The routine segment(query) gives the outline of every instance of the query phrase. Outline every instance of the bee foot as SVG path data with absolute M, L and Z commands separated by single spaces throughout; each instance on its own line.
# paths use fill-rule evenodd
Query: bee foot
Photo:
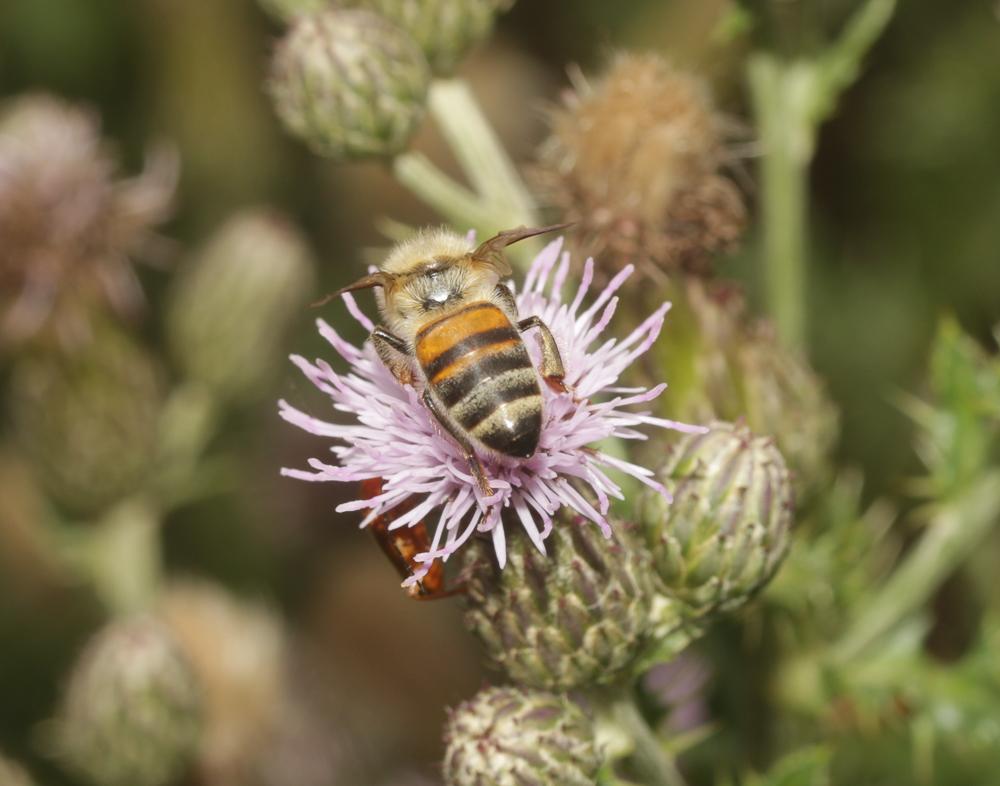
M 565 383 L 562 377 L 544 377 L 545 381 L 549 388 L 558 394 L 571 392 L 570 388 Z

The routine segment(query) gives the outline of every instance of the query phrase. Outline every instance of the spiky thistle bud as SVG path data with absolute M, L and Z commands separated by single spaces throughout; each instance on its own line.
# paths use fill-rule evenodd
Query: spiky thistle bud
M 251 781 L 261 753 L 276 734 L 284 700 L 285 638 L 280 622 L 267 609 L 232 596 L 220 587 L 204 582 L 186 580 L 172 583 L 161 597 L 159 612 L 192 667 L 202 689 L 204 720 L 198 755 L 198 768 L 207 782 L 225 784 L 246 783 Z
M 298 18 L 278 46 L 271 65 L 269 89 L 278 116 L 289 131 L 307 143 L 315 153 L 337 159 L 393 156 L 404 149 L 422 116 L 431 73 L 419 47 L 404 31 L 378 14 L 362 9 L 331 8 Z
M 41 333 L 71 347 L 87 342 L 93 311 L 109 308 L 122 315 L 134 315 L 144 300 L 130 258 L 151 252 L 154 227 L 168 217 L 176 179 L 176 158 L 168 154 L 155 155 L 141 177 L 118 180 L 118 159 L 101 139 L 99 119 L 89 111 L 44 95 L 26 95 L 0 109 L 0 264 L 0 343 L 18 344 Z
M 259 209 L 240 212 L 223 225 L 178 277 L 167 312 L 168 340 L 175 362 L 189 378 L 207 386 L 222 398 L 235 399 L 259 393 L 283 355 L 282 343 L 292 318 L 301 311 L 311 285 L 313 260 L 303 237 L 291 223 L 278 214 Z
M 520 539 L 509 546 L 507 567 L 500 571 L 486 548 L 482 548 L 468 566 L 466 624 L 484 643 L 489 661 L 517 683 L 536 688 L 569 690 L 584 685 L 603 685 L 622 680 L 654 638 L 671 632 L 657 629 L 665 617 L 655 603 L 654 577 L 648 551 L 626 524 L 615 525 L 612 538 L 607 540 L 599 528 L 581 519 L 558 520 L 546 545 L 547 554 L 542 554 L 532 544 Z
M 411 35 L 423 51 L 432 70 L 437 74 L 447 74 L 453 71 L 468 50 L 488 35 L 492 28 L 494 20 L 505 4 L 502 0 L 335 0 L 336 4 L 348 7 L 366 8 L 381 14 Z
M 0 786 L 33 786 L 33 781 L 26 770 L 17 763 L 0 754 Z
M 743 420 L 754 433 L 772 436 L 791 470 L 798 498 L 803 499 L 825 481 L 830 473 L 831 455 L 839 432 L 838 414 L 821 380 L 805 359 L 782 346 L 767 323 L 748 319 L 742 294 L 736 287 L 689 280 L 679 290 L 675 302 L 675 336 L 688 334 L 688 340 L 657 348 L 659 362 L 674 384 L 666 393 L 661 407 L 672 416 L 702 422 L 714 419 L 730 421 Z
M 477 786 L 487 783 L 497 786 L 522 786 L 526 784 L 558 784 L 562 786 L 593 786 L 602 762 L 595 741 L 591 721 L 579 707 L 563 695 L 513 688 L 492 688 L 484 690 L 452 711 L 445 730 L 446 751 L 443 768 L 447 786 Z
M 21 358 L 14 368 L 10 382 L 11 408 L 16 432 L 40 480 L 52 497 L 75 513 L 88 514 L 99 512 L 138 488 L 146 478 L 155 450 L 161 396 L 157 371 L 152 359 L 123 333 L 106 326 L 95 332 L 93 342 L 73 352 L 56 347 L 42 349 Z
M 782 456 L 771 439 L 753 436 L 747 428 L 717 421 L 706 434 L 684 436 L 672 445 L 658 478 L 674 496 L 669 504 L 661 495 L 645 494 L 640 515 L 657 572 L 669 594 L 685 603 L 694 616 L 735 609 L 748 601 L 774 574 L 788 550 L 793 507 L 790 479 Z
M 562 107 L 551 112 L 551 136 L 541 149 L 538 177 L 542 193 L 561 210 L 565 220 L 575 222 L 586 251 L 616 268 L 635 262 L 648 274 L 679 271 L 708 272 L 713 254 L 734 248 L 747 219 L 742 194 L 723 170 L 732 157 L 726 146 L 726 124 L 713 106 L 707 85 L 696 77 L 673 68 L 657 56 L 628 54 L 617 57 L 605 75 L 593 86 L 581 79 Z
M 54 751 L 71 770 L 97 786 L 166 786 L 176 780 L 191 762 L 198 741 L 200 704 L 199 685 L 168 629 L 150 617 L 139 617 L 111 623 L 90 642 L 73 670 L 60 709 L 52 727 Z

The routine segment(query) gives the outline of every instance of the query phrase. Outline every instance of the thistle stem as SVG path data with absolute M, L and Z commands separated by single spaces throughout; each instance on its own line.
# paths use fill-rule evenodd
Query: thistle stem
M 631 758 L 637 774 L 647 786 L 686 786 L 686 782 L 676 766 L 675 762 L 649 727 L 639 711 L 633 699 L 629 697 L 616 701 L 611 708 L 611 714 L 614 721 L 633 743 Z
M 925 604 L 946 577 L 974 551 L 1000 520 L 1000 469 L 994 469 L 981 477 L 959 498 L 943 504 L 934 516 L 922 539 L 894 572 L 882 589 L 866 607 L 834 649 L 834 659 L 841 663 L 861 657 L 874 644 L 902 620 Z
M 424 155 L 411 151 L 398 155 L 393 162 L 393 172 L 398 181 L 458 229 L 475 229 L 479 237 L 487 237 L 502 229 L 537 224 L 534 202 L 516 169 L 463 79 L 437 80 L 431 87 L 429 98 L 430 112 L 472 188 L 459 183 L 443 172 Z M 524 268 L 540 248 L 538 240 L 528 240 L 511 247 L 509 255 Z
M 114 508 L 101 520 L 78 532 L 62 533 L 56 544 L 68 564 L 80 575 L 86 578 L 102 601 L 113 613 L 123 615 L 138 612 L 148 607 L 155 597 L 161 578 L 161 562 L 159 538 L 159 517 L 154 506 L 146 499 L 138 496 L 127 499 Z
M 473 228 L 480 232 L 494 223 L 495 216 L 476 194 L 452 179 L 422 154 L 410 151 L 397 156 L 393 162 L 393 174 L 400 183 L 455 226 Z
M 806 120 L 801 103 L 803 64 L 786 64 L 767 54 L 759 54 L 751 58 L 749 69 L 750 85 L 763 154 L 760 166 L 761 209 L 763 230 L 761 254 L 766 302 L 779 334 L 788 347 L 802 348 L 805 344 L 806 270 L 808 203 L 808 169 L 812 154 L 814 131 Z
M 534 224 L 534 202 L 513 164 L 479 106 L 468 84 L 463 79 L 437 80 L 431 87 L 429 98 L 430 111 L 469 180 L 481 198 L 493 207 L 517 219 L 517 223 Z
M 803 348 L 806 343 L 808 176 L 819 126 L 832 114 L 842 93 L 858 79 L 865 56 L 893 15 L 896 0 L 867 0 L 851 18 L 838 39 L 815 57 L 787 60 L 768 52 L 758 52 L 749 59 L 748 78 L 763 153 L 760 168 L 763 231 L 761 253 L 767 307 L 784 342 L 792 348 Z

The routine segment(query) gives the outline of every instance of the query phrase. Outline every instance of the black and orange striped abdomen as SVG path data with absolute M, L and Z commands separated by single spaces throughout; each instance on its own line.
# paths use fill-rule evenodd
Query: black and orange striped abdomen
M 488 448 L 513 457 L 527 458 L 534 454 L 540 436 L 542 417 L 542 400 L 536 374 L 521 335 L 501 309 L 489 302 L 476 302 L 425 326 L 416 336 L 415 353 L 433 394 L 460 428 Z

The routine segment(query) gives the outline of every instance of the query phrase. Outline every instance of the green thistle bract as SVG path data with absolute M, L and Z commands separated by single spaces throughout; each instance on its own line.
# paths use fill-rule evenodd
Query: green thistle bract
M 529 784 L 558 784 L 562 786 L 593 786 L 601 763 L 590 720 L 578 706 L 564 696 L 549 693 L 511 688 L 493 688 L 484 690 L 452 711 L 445 732 L 446 751 L 443 767 L 447 786 L 525 786 Z
M 482 549 L 468 570 L 466 625 L 483 641 L 490 661 L 517 683 L 537 688 L 566 690 L 588 685 L 610 684 L 625 677 L 656 630 L 659 617 L 654 611 L 654 577 L 649 552 L 623 524 L 614 525 L 610 541 L 593 523 L 563 518 L 555 526 L 545 545 L 550 554 L 543 554 L 524 540 L 509 546 L 507 567 L 498 569 L 487 549 Z
M 404 149 L 422 116 L 431 73 L 419 48 L 405 32 L 381 16 L 367 10 L 330 8 L 315 14 L 298 17 L 275 51 L 268 86 L 277 114 L 289 131 L 306 142 L 315 153 L 337 159 L 393 156 Z
M 37 477 L 55 499 L 75 513 L 89 514 L 101 511 L 139 488 L 147 476 L 155 450 L 161 395 L 157 369 L 152 359 L 123 333 L 108 327 L 95 332 L 95 340 L 74 352 L 57 348 L 42 348 L 21 358 L 14 368 L 10 385 L 12 414 L 17 435 L 31 460 Z
M 200 727 L 200 692 L 194 676 L 168 629 L 152 618 L 141 617 L 113 623 L 95 636 L 72 671 L 60 712 L 54 722 L 55 750 L 69 768 L 97 786 L 164 786 L 174 782 L 191 762 L 196 750 Z
M 469 49 L 488 35 L 492 29 L 495 18 L 505 4 L 497 0 L 336 0 L 337 4 L 347 7 L 365 8 L 380 13 L 411 35 L 424 53 L 435 74 L 447 74 L 452 72 Z
M 657 572 L 669 595 L 685 602 L 694 616 L 740 607 L 771 579 L 787 550 L 792 519 L 792 497 L 789 476 L 783 458 L 770 438 L 754 437 L 746 428 L 717 421 L 706 434 L 685 436 L 672 446 L 658 477 L 673 495 L 672 503 L 659 495 L 645 494 L 640 514 Z
M 205 385 L 224 399 L 237 399 L 259 393 L 283 355 L 280 347 L 290 321 L 303 308 L 312 279 L 312 258 L 304 239 L 295 227 L 279 215 L 261 209 L 244 211 L 231 218 L 209 241 L 203 250 L 178 277 L 167 316 L 169 342 L 176 364 L 192 379 Z

